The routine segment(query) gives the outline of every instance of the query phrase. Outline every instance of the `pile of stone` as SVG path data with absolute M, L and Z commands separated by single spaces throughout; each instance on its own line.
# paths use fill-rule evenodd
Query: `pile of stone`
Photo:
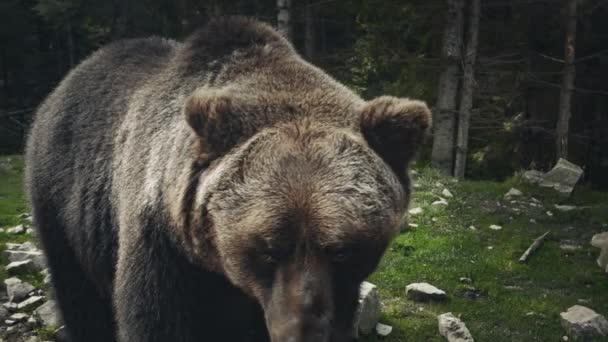
M 4 291 L 0 291 L 0 299 L 4 302 L 0 306 L 0 334 L 5 341 L 26 342 L 39 342 L 36 331 L 42 326 L 52 330 L 57 329 L 62 325 L 60 316 L 55 300 L 49 300 L 44 291 L 23 280 L 21 276 L 28 276 L 38 272 L 45 277 L 45 283 L 49 283 L 50 277 L 43 253 L 33 244 L 29 242 L 19 244 L 7 243 L 7 248 L 3 253 L 10 263 L 5 268 L 10 277 L 4 280 Z

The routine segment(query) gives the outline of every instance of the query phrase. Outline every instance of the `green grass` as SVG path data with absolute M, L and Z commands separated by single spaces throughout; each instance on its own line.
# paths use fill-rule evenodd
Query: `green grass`
M 440 177 L 433 169 L 419 169 L 413 179 L 417 185 L 413 190 L 411 208 L 420 206 L 424 210 L 422 214 L 411 216 L 408 222 L 418 224 L 418 228 L 405 229 L 390 246 L 377 271 L 370 277 L 370 281 L 378 285 L 383 304 L 382 323 L 394 326 L 391 335 L 382 339 L 373 335 L 363 337 L 361 341 L 445 341 L 438 333 L 436 315 L 451 311 L 464 321 L 477 341 L 560 341 L 565 334 L 560 324 L 559 313 L 583 299 L 585 304 L 601 314 L 608 315 L 608 275 L 602 272 L 595 262 L 599 252 L 588 244 L 594 233 L 608 230 L 608 193 L 593 192 L 586 189 L 577 189 L 571 198 L 556 195 L 552 190 L 541 189 L 524 184 L 516 176 L 502 183 L 490 182 L 456 182 Z M 19 214 L 28 211 L 22 192 L 22 177 L 23 163 L 20 157 L 12 155 L 14 169 L 0 176 L 0 226 L 10 226 L 20 223 Z M 415 303 L 405 298 L 405 287 L 412 282 L 428 282 L 448 292 L 449 300 L 441 303 Z M 519 264 L 518 258 L 534 239 L 547 231 L 551 232 L 545 244 L 526 264 Z M 26 235 L 16 236 L 0 233 L 0 251 L 4 250 L 6 242 L 22 242 L 32 238 Z M 566 255 L 558 246 L 563 239 L 582 245 L 582 250 Z M 502 197 L 512 186 L 524 191 L 524 197 L 513 199 L 522 202 L 513 204 Z M 456 196 L 448 200 L 449 206 L 431 206 L 446 187 Z M 561 212 L 555 208 L 554 204 L 573 204 L 583 208 L 570 212 Z M 43 278 L 37 274 L 25 276 L 25 280 L 40 286 Z M 474 281 L 470 284 L 461 284 L 459 277 L 469 277 Z M 491 224 L 501 225 L 504 229 L 497 231 L 488 229 Z M 471 299 L 466 293 L 478 293 L 478 299 Z M 0 268 L 0 282 L 7 276 Z M 532 206 L 532 197 L 539 201 Z M 546 215 L 550 210 L 554 216 Z
M 396 238 L 384 257 L 378 270 L 369 279 L 379 286 L 384 307 L 381 322 L 394 326 L 393 333 L 382 341 L 445 341 L 438 333 L 436 315 L 451 311 L 465 322 L 477 341 L 560 341 L 565 332 L 560 325 L 559 313 L 582 300 L 588 301 L 585 305 L 608 316 L 608 277 L 595 263 L 599 251 L 588 244 L 593 234 L 607 229 L 608 217 L 608 194 L 577 190 L 571 199 L 558 196 L 551 190 L 540 189 L 522 184 L 516 176 L 502 183 L 490 182 L 455 182 L 439 177 L 433 170 L 423 169 L 413 178 L 418 187 L 414 189 L 411 207 L 423 207 L 424 213 L 410 217 L 409 222 L 418 224 L 418 228 L 406 230 Z M 405 287 L 412 282 L 428 282 L 448 292 L 449 300 L 443 303 L 415 303 L 405 298 Z M 534 239 L 547 231 L 551 232 L 543 247 L 525 264 L 519 264 L 518 259 Z M 567 255 L 559 249 L 560 240 L 571 240 L 583 246 L 581 250 Z M 524 197 L 512 199 L 525 202 L 519 205 L 503 199 L 504 195 L 512 186 L 524 191 Z M 443 188 L 448 188 L 454 195 L 447 207 L 430 205 L 440 196 Z M 586 207 L 572 212 L 560 212 L 553 205 L 566 203 Z M 530 206 L 531 196 L 542 202 L 542 208 Z M 472 284 L 461 284 L 460 277 L 473 278 Z M 366 336 L 362 341 L 380 341 L 378 336 Z M 501 225 L 504 229 L 497 231 L 488 229 L 491 224 Z M 478 299 L 472 299 L 466 293 L 478 293 Z M 550 210 L 554 216 L 546 215 Z

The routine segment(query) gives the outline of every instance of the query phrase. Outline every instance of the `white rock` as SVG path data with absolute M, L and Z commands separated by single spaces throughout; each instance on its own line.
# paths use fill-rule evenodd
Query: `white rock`
M 565 212 L 574 210 L 579 208 L 577 206 L 569 205 L 557 205 L 556 203 L 555 208 L 558 210 Z
M 10 243 L 6 243 L 6 249 L 8 250 L 29 251 L 33 251 L 38 250 L 35 245 L 31 242 L 27 241 L 22 244 Z
M 411 228 L 418 228 L 419 226 L 418 224 L 412 223 L 408 223 L 408 226 Z
M 415 207 L 417 208 L 413 208 L 408 211 L 410 215 L 417 215 L 422 213 L 423 211 L 424 210 L 420 207 Z
M 39 318 L 43 325 L 53 327 L 58 327 L 62 325 L 62 321 L 60 313 L 56 303 L 54 300 L 50 300 L 43 304 L 34 311 L 34 315 Z
M 376 285 L 368 282 L 363 282 L 360 287 L 359 300 L 359 306 L 355 316 L 355 327 L 358 333 L 365 334 L 371 333 L 380 319 L 381 311 L 381 307 L 378 293 Z
M 22 322 L 26 320 L 27 320 L 28 316 L 27 314 L 21 313 L 15 313 L 8 318 L 16 322 Z
M 502 226 L 496 225 L 490 225 L 489 228 L 493 230 L 501 230 L 502 228 Z
M 608 336 L 608 321 L 605 317 L 586 307 L 579 305 L 574 305 L 567 310 L 569 311 L 560 313 L 562 326 L 564 327 L 571 336 L 578 338 L 591 338 L 604 337 Z
M 26 232 L 26 228 L 23 224 L 10 228 L 9 228 L 5 231 L 10 234 L 22 234 Z
M 554 216 L 554 215 L 551 211 L 547 211 L 546 214 L 550 217 Z
M 600 248 L 600 254 L 597 260 L 598 266 L 606 272 L 608 273 L 608 232 L 598 234 L 594 235 L 590 244 L 594 247 Z
M 583 169 L 580 167 L 562 158 L 560 158 L 554 168 L 542 176 L 542 179 L 539 184 L 544 187 L 550 187 L 561 193 L 570 194 L 581 177 L 583 173 Z
M 27 298 L 28 294 L 35 290 L 35 287 L 30 284 L 26 282 L 12 282 L 7 284 L 7 293 L 10 302 L 18 303 Z
M 44 254 L 39 250 L 5 250 L 3 253 L 11 263 L 12 262 L 23 261 L 28 260 L 32 260 L 35 266 L 41 270 L 46 268 L 46 260 Z
M 28 272 L 35 271 L 39 270 L 32 260 L 26 260 L 22 261 L 17 261 L 9 263 L 5 268 L 9 275 L 14 275 L 19 274 L 24 272 Z
M 387 336 L 392 332 L 392 326 L 386 325 L 379 323 L 378 323 L 375 328 L 377 334 L 380 336 L 386 337 Z
M 40 296 L 32 296 L 21 302 L 17 304 L 17 310 L 28 310 L 37 306 L 41 305 L 44 300 L 44 297 Z
M 444 188 L 442 192 L 442 195 L 447 198 L 452 198 L 455 196 L 448 190 L 450 189 Z
M 442 300 L 447 298 L 446 292 L 430 284 L 426 283 L 413 283 L 406 286 L 406 294 L 407 298 L 417 301 Z
M 443 198 L 440 197 L 440 199 L 432 203 L 432 205 L 442 205 L 447 206 L 448 204 L 447 200 Z
M 530 223 L 536 224 L 538 222 L 534 219 L 530 219 L 530 221 L 529 219 Z
M 439 333 L 443 336 L 450 342 L 473 342 L 474 340 L 468 329 L 464 323 L 460 319 L 456 317 L 450 312 L 438 316 L 438 323 Z
M 523 192 L 515 188 L 511 188 L 504 196 L 504 198 L 508 198 L 515 197 L 523 196 Z

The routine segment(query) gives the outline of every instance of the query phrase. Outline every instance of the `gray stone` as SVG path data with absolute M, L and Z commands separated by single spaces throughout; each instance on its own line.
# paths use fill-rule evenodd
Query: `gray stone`
M 379 336 L 385 337 L 389 335 L 392 331 L 392 326 L 387 325 L 379 323 L 378 323 L 375 328 L 376 332 Z
M 31 336 L 24 341 L 25 342 L 40 342 L 40 339 L 38 337 L 34 336 Z M 35 325 L 32 325 L 32 327 L 35 327 Z M 30 322 L 28 319 L 28 323 Z
M 4 306 L 0 306 L 0 320 L 4 320 L 7 319 L 10 314 L 8 310 Z
M 436 206 L 438 205 L 442 205 L 447 206 L 448 204 L 447 200 L 443 198 L 440 197 L 440 199 L 436 201 L 435 201 L 431 204 Z
M 62 325 L 62 320 L 56 303 L 54 300 L 50 300 L 43 304 L 34 311 L 34 315 L 39 318 L 43 325 L 53 327 L 57 327 Z
M 33 264 L 40 270 L 46 269 L 46 260 L 44 254 L 39 250 L 5 250 L 3 253 L 11 263 L 12 262 L 23 261 L 28 260 L 32 260 Z
M 534 170 L 530 170 L 523 173 L 523 179 L 530 183 L 534 184 L 538 184 L 541 182 L 544 175 L 541 171 Z
M 14 321 L 17 322 L 23 322 L 27 320 L 28 319 L 28 315 L 23 313 L 15 313 L 10 316 L 9 319 Z
M 44 296 L 32 296 L 17 304 L 17 310 L 29 310 L 38 306 L 42 304 L 44 300 Z
M 598 234 L 594 235 L 592 239 L 591 244 L 593 247 L 600 248 L 600 254 L 597 260 L 598 266 L 606 272 L 608 273 L 608 232 Z
M 603 316 L 597 313 L 591 309 L 580 305 L 574 305 L 565 312 L 560 313 L 562 325 L 570 335 L 576 338 L 591 338 L 604 337 L 608 336 L 608 320 Z
M 415 301 L 424 301 L 435 300 L 439 301 L 444 300 L 447 298 L 446 292 L 437 288 L 434 286 L 427 283 L 412 283 L 406 287 L 406 297 Z
M 554 205 L 557 210 L 564 212 L 572 211 L 573 210 L 578 209 L 578 207 L 573 205 L 556 205 L 558 204 Z
M 7 229 L 6 232 L 10 234 L 22 234 L 26 232 L 26 228 L 25 226 L 21 224 L 22 225 L 15 226 Z
M 9 275 L 15 275 L 37 271 L 39 271 L 39 269 L 37 265 L 31 260 L 25 260 L 23 261 L 18 261 L 9 263 L 5 268 Z
M 442 194 L 444 197 L 449 198 L 453 198 L 454 196 L 446 187 L 444 190 L 443 188 Z
M 9 298 L 9 302 L 18 303 L 27 298 L 28 294 L 35 290 L 34 286 L 26 282 L 12 282 L 7 285 L 7 293 Z
M 438 323 L 439 333 L 443 336 L 450 342 L 473 342 L 474 340 L 468 329 L 464 323 L 460 319 L 456 317 L 450 312 L 438 316 Z
M 523 194 L 524 193 L 515 188 L 511 188 L 504 196 L 505 199 L 509 198 L 522 196 Z
M 363 282 L 360 287 L 359 300 L 359 306 L 355 316 L 355 328 L 359 334 L 370 334 L 380 319 L 381 309 L 377 286 L 368 282 Z
M 581 177 L 583 173 L 583 169 L 580 167 L 562 158 L 560 158 L 554 168 L 542 176 L 540 186 L 552 188 L 561 193 L 570 194 Z
M 422 213 L 423 211 L 424 210 L 420 207 L 415 207 L 417 208 L 413 208 L 408 211 L 410 215 L 417 215 Z
M 31 242 L 28 241 L 21 244 L 13 243 L 7 243 L 6 245 L 6 249 L 8 250 L 23 251 L 33 251 L 38 250 L 36 246 Z

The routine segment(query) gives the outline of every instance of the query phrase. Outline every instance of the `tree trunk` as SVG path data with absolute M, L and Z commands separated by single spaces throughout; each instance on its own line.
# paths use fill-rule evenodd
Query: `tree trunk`
M 454 171 L 455 178 L 463 179 L 465 174 L 468 146 L 468 135 L 470 118 L 473 100 L 475 77 L 475 68 L 478 40 L 480 12 L 480 0 L 470 0 L 469 17 L 469 22 L 467 36 L 466 49 L 464 58 L 465 62 L 458 122 L 456 157 Z
M 74 51 L 74 41 L 73 37 L 71 19 L 67 19 L 66 24 L 67 46 L 68 51 L 69 65 L 70 69 L 74 66 L 75 62 Z
M 277 27 L 279 32 L 290 41 L 292 40 L 291 19 L 290 21 L 291 12 L 291 8 L 292 0 L 277 0 L 277 8 L 278 12 L 277 17 Z
M 572 90 L 574 86 L 575 70 L 574 60 L 575 56 L 575 47 L 577 19 L 577 0 L 568 0 L 566 15 L 566 28 L 565 51 L 565 63 L 562 78 L 558 118 L 556 130 L 556 155 L 558 159 L 563 158 L 567 159 L 568 153 L 568 145 L 569 123 L 571 115 L 571 104 Z
M 306 59 L 310 61 L 314 58 L 315 48 L 315 29 L 314 20 L 315 18 L 314 13 L 314 9 L 311 0 L 307 0 L 305 6 L 304 16 L 305 26 L 305 39 L 304 43 L 305 47 L 305 55 Z
M 442 58 L 444 65 L 444 69 L 439 80 L 437 99 L 437 103 L 434 115 L 434 135 L 432 151 L 432 165 L 436 167 L 445 174 L 451 175 L 453 171 L 455 126 L 456 120 L 456 109 L 462 46 L 463 14 L 464 0 L 448 0 L 448 8 L 446 22 L 443 37 Z
M 9 104 L 10 93 L 9 88 L 9 78 L 8 65 L 8 61 L 6 49 L 3 45 L 0 49 L 0 58 L 3 88 L 3 106 L 8 108 Z

